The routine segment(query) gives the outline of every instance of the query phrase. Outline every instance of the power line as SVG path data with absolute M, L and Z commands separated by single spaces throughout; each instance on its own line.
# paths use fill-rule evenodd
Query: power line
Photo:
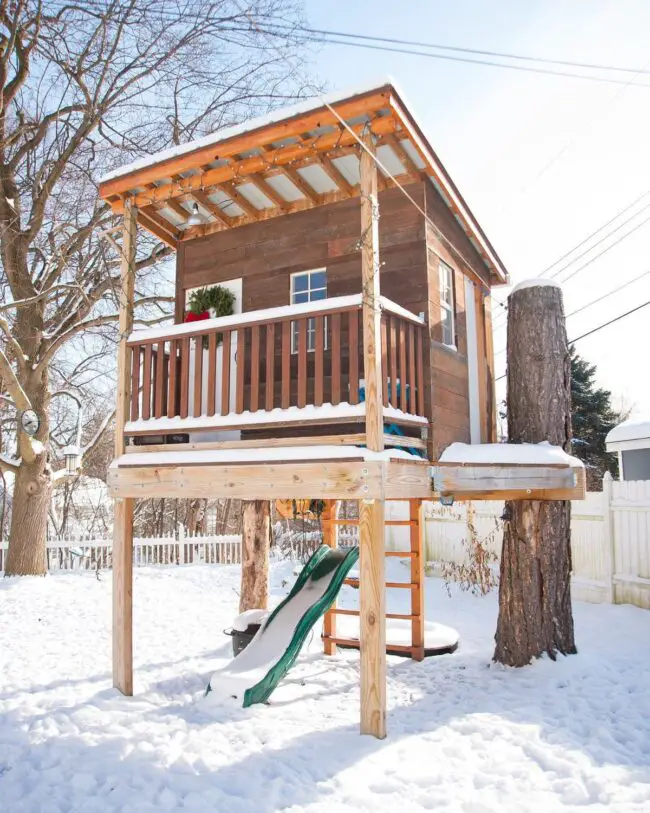
M 616 294 L 650 274 L 650 269 L 649 269 L 621 285 L 600 296 L 566 315 L 566 320 L 582 312 L 590 307 L 603 301 Z M 495 356 L 499 356 L 506 352 L 505 347 L 495 353 Z
M 650 72 L 644 68 L 639 69 L 631 67 L 579 62 L 505 52 L 478 49 L 456 46 L 386 37 L 372 36 L 364 34 L 317 29 L 299 26 L 298 30 L 313 34 L 357 39 L 422 48 L 436 49 L 464 53 L 534 62 L 586 69 L 599 70 L 605 70 L 638 74 Z M 287 26 L 276 26 L 282 28 Z
M 650 189 L 629 204 L 579 243 L 539 273 L 538 277 L 544 277 L 547 272 L 569 256 L 629 210 L 640 201 L 650 194 Z M 599 240 L 556 272 L 550 276 L 551 280 L 566 270 L 576 261 L 587 254 L 630 222 L 642 212 L 650 207 L 650 203 L 636 212 Z M 561 281 L 563 283 L 584 269 L 601 256 L 620 243 L 635 231 L 643 226 L 650 218 L 646 218 L 605 249 L 596 255 Z M 493 324 L 493 329 L 502 329 L 506 323 L 501 321 L 497 324 Z M 497 302 L 506 312 L 507 307 L 505 303 Z M 506 315 L 501 313 L 497 316 Z
M 585 333 L 568 341 L 569 345 L 575 344 L 578 341 L 596 333 L 608 326 L 615 323 L 632 314 L 650 305 L 650 299 L 632 309 L 606 322 L 601 324 Z M 505 373 L 494 380 L 499 381 L 506 377 Z
M 273 22 L 268 22 L 264 26 L 250 26 L 259 32 L 272 36 L 286 37 L 288 32 L 299 32 L 301 40 L 324 44 L 340 45 L 435 59 L 500 68 L 532 73 L 604 83 L 623 85 L 629 85 L 630 81 L 620 78 L 575 73 L 568 71 L 559 71 L 538 67 L 497 62 L 486 59 L 476 59 L 431 51 L 416 50 L 411 47 L 398 47 L 398 44 L 413 45 L 417 48 L 437 48 L 457 52 L 491 56 L 547 64 L 565 65 L 590 70 L 605 70 L 641 74 L 650 72 L 643 69 L 636 69 L 623 66 L 612 66 L 535 57 L 526 55 L 519 55 L 453 46 L 448 46 L 364 35 L 329 31 Z M 173 22 L 179 21 L 179 15 L 173 15 L 160 8 L 156 13 L 161 19 Z M 108 11 L 107 6 L 96 0 L 85 0 L 86 5 L 101 11 Z M 219 30 L 224 32 L 243 33 L 241 28 L 224 26 Z M 635 87 L 650 88 L 650 84 L 636 82 Z M 193 17 L 190 13 L 182 16 L 186 19 Z M 204 19 L 203 15 L 194 15 L 196 19 Z M 383 42 L 395 45 L 378 44 Z

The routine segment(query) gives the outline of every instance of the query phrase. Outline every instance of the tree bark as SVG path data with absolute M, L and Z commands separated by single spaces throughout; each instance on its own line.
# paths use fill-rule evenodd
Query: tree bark
M 270 503 L 266 500 L 255 500 L 251 501 L 242 501 L 242 568 L 239 613 L 251 609 L 266 609 L 268 604 L 269 549 L 270 543 Z
M 522 666 L 545 653 L 555 660 L 557 653 L 572 654 L 576 652 L 571 604 L 570 583 L 571 568 L 570 527 L 571 501 L 524 501 L 506 501 L 499 593 L 499 612 L 494 660 L 510 666 Z M 547 441 L 569 452 L 571 435 L 570 390 L 570 359 L 567 341 L 561 289 L 555 286 L 542 285 L 518 289 L 509 296 L 507 353 L 508 367 L 507 398 L 508 434 L 510 443 L 536 443 Z
M 14 487 L 10 531 L 10 543 L 6 560 L 5 575 L 43 575 L 47 573 L 47 558 L 46 541 L 48 512 L 51 499 L 51 480 L 44 459 L 46 455 L 40 455 L 34 463 L 27 464 L 23 462 L 20 466 L 16 475 Z

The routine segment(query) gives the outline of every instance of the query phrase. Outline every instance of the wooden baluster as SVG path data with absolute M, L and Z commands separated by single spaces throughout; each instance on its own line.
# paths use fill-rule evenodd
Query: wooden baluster
M 351 310 L 348 315 L 349 336 L 349 402 L 354 405 L 359 403 L 359 312 L 356 310 Z
M 405 413 L 407 406 L 407 382 L 408 378 L 407 367 L 406 344 L 406 325 L 404 320 L 400 318 L 399 325 L 399 368 L 400 390 L 400 409 Z
M 270 412 L 274 407 L 274 384 L 275 362 L 275 323 L 271 323 L 266 326 L 266 364 L 265 387 L 265 409 Z
M 423 333 L 426 328 L 422 327 L 417 329 L 416 354 L 417 395 L 417 414 L 420 416 L 425 416 L 424 395 L 424 375 L 423 352 Z
M 177 352 L 178 344 L 176 340 L 171 340 L 170 344 L 169 379 L 168 384 L 167 417 L 172 418 L 177 415 L 177 391 L 178 371 L 178 354 Z
M 222 346 L 222 370 L 221 393 L 221 415 L 227 415 L 230 411 L 230 389 L 231 367 L 232 339 L 232 331 L 228 330 L 223 333 Z
M 324 351 L 325 329 L 325 320 L 323 316 L 317 316 L 315 319 L 315 349 L 314 372 L 315 381 L 314 386 L 314 405 L 319 406 L 323 405 L 324 395 Z
M 138 420 L 139 416 L 140 404 L 139 400 L 140 394 L 140 369 L 142 346 L 136 345 L 132 347 L 131 363 L 132 367 L 131 374 L 131 400 L 130 419 L 133 421 Z
M 381 323 L 381 363 L 382 385 L 382 401 L 384 406 L 389 406 L 388 383 L 388 346 L 387 323 L 387 318 L 385 314 L 382 314 Z
M 203 336 L 200 335 L 195 338 L 195 355 L 193 397 L 193 414 L 195 418 L 202 414 L 202 396 L 203 374 Z
M 408 331 L 408 347 L 409 369 L 409 390 L 407 406 L 409 414 L 416 414 L 416 405 L 415 401 L 416 393 L 416 364 L 415 341 L 415 325 L 409 322 Z
M 307 350 L 308 328 L 308 318 L 297 319 L 298 331 L 298 389 L 297 404 L 299 408 L 306 406 L 307 398 Z
M 245 381 L 246 351 L 246 329 L 242 328 L 237 331 L 238 336 L 237 347 L 236 391 L 236 413 L 240 414 L 244 411 Z
M 340 404 L 341 399 L 341 346 L 340 342 L 341 338 L 341 317 L 340 313 L 334 313 L 331 317 L 331 390 L 332 393 L 331 400 L 332 405 Z
M 142 417 L 145 421 L 151 417 L 151 408 L 152 366 L 152 343 L 145 344 L 142 399 Z
M 161 341 L 157 343 L 156 368 L 155 393 L 155 417 L 159 418 L 163 416 L 164 404 L 165 368 L 165 342 Z
M 281 374 L 282 378 L 281 385 L 281 406 L 283 410 L 290 406 L 290 400 L 291 384 L 290 380 L 291 360 L 291 322 L 285 320 L 282 324 L 282 355 Z
M 187 337 L 180 340 L 180 407 L 180 418 L 188 418 L 189 384 L 189 367 L 190 345 L 190 338 Z
M 250 379 L 250 411 L 253 412 L 257 411 L 259 407 L 259 389 L 260 367 L 260 326 L 256 324 L 251 327 L 251 356 Z
M 217 356 L 217 334 L 213 332 L 210 335 L 208 341 L 208 381 L 207 385 L 208 389 L 207 398 L 207 416 L 214 416 L 216 409 L 216 378 Z
M 397 343 L 396 320 L 395 316 L 391 314 L 390 321 L 390 403 L 392 407 L 397 408 L 398 404 L 397 385 Z

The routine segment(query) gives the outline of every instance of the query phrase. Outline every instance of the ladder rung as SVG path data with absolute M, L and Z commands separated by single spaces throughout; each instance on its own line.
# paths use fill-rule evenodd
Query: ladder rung
M 385 551 L 385 556 L 390 557 L 413 558 L 418 556 L 418 552 L 406 551 Z
M 347 639 L 329 636 L 322 636 L 322 640 L 325 642 L 330 642 L 342 646 L 353 648 L 360 648 L 360 642 L 355 639 Z M 412 654 L 412 653 L 421 648 L 407 645 L 399 645 L 387 643 L 386 648 L 388 652 L 396 652 Z
M 359 610 L 354 610 L 338 608 L 331 608 L 328 612 L 338 615 L 355 616 L 359 616 Z
M 409 583 L 395 582 L 386 582 L 386 588 L 411 589 L 418 589 L 420 585 L 413 582 Z

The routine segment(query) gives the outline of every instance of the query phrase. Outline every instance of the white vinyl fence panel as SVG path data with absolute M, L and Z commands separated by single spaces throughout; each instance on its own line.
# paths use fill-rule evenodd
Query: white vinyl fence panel
M 602 492 L 588 492 L 585 500 L 572 502 L 571 540 L 572 560 L 572 595 L 574 599 L 591 602 L 628 603 L 650 610 L 650 481 L 613 481 L 606 476 Z M 441 563 L 467 564 L 467 541 L 469 537 L 467 523 L 467 506 L 461 503 L 448 507 L 428 502 L 425 506 L 425 556 L 434 573 L 439 572 Z M 474 523 L 479 538 L 485 540 L 488 549 L 500 557 L 502 538 L 501 518 L 504 506 L 502 501 L 476 502 L 472 506 Z M 397 550 L 408 548 L 407 531 L 401 528 L 389 528 L 387 532 L 387 547 Z M 390 517 L 401 519 L 405 505 L 388 503 Z

